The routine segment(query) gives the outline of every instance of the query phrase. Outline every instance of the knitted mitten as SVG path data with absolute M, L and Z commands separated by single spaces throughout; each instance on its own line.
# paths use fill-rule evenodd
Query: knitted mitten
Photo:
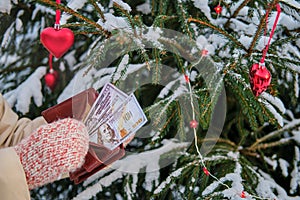
M 69 172 L 74 171 L 82 165 L 83 165 L 85 156 L 88 150 L 89 138 L 85 125 L 83 123 L 71 118 L 66 118 L 40 127 L 36 130 L 28 137 L 21 141 L 18 145 L 14 147 L 19 157 L 25 173 L 29 189 L 32 189 L 57 180 L 61 175 Z

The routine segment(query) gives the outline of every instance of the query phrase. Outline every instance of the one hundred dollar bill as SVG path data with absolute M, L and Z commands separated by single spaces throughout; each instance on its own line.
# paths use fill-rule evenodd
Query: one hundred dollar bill
M 97 130 L 96 127 L 111 115 L 115 110 L 119 108 L 128 97 L 128 95 L 127 95 L 112 84 L 108 83 L 109 84 L 105 84 L 96 100 L 93 105 L 84 121 L 84 122 L 88 129 L 89 134 L 92 135 Z
M 97 129 L 90 137 L 90 141 L 96 143 L 101 144 L 108 148 L 112 150 L 128 139 L 131 136 L 147 122 L 147 119 L 143 111 L 134 95 L 135 94 L 131 94 L 116 111 L 111 114 L 107 119 L 98 124 Z

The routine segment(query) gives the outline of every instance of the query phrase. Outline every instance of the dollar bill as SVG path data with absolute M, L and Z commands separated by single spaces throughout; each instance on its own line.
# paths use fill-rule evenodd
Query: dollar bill
M 98 125 L 100 124 L 111 115 L 118 108 L 119 108 L 128 97 L 128 95 L 127 95 L 112 84 L 110 83 L 106 83 L 108 84 L 105 84 L 96 100 L 90 110 L 90 111 L 84 121 L 90 135 L 94 134 L 97 130 Z
M 143 111 L 134 95 L 135 94 L 131 94 L 122 104 L 118 109 L 113 112 L 103 121 L 96 126 L 96 131 L 90 135 L 90 141 L 96 143 L 101 144 L 108 148 L 112 150 L 128 139 L 131 136 L 147 122 L 147 119 Z

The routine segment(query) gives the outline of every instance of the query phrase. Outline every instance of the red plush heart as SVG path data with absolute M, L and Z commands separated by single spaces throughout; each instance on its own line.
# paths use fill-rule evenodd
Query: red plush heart
M 58 72 L 53 70 L 51 71 L 45 75 L 45 83 L 51 90 L 52 91 L 53 91 L 57 83 L 58 77 Z
M 250 80 L 251 88 L 255 96 L 258 96 L 267 89 L 271 82 L 271 74 L 267 68 L 264 65 L 255 63 L 257 64 L 253 64 L 251 68 L 250 69 Z
M 72 45 L 74 41 L 74 36 L 73 32 L 69 29 L 67 28 L 57 29 L 50 27 L 48 27 L 43 30 L 40 35 L 40 40 L 41 42 L 47 50 L 57 58 L 60 58 L 63 54 L 67 52 L 68 50 Z

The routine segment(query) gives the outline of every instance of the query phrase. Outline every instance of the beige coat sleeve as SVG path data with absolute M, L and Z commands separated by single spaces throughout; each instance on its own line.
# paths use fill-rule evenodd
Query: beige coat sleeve
M 33 120 L 31 120 L 27 118 L 23 118 L 19 119 L 18 115 L 10 108 L 8 104 L 4 99 L 2 95 L 0 93 L 0 148 L 6 147 L 13 146 L 19 143 L 22 139 L 26 137 L 31 133 L 37 128 L 42 125 L 46 123 L 46 121 L 42 118 L 44 117 L 39 117 Z
M 28 188 L 24 171 L 18 156 L 15 151 L 11 146 L 18 144 L 22 139 L 26 137 L 38 127 L 46 123 L 42 117 L 37 118 L 33 120 L 26 118 L 19 119 L 16 113 L 9 107 L 8 103 L 4 100 L 2 95 L 0 93 L 0 189 L 1 199 L 8 200 L 13 200 L 20 199 L 29 200 L 30 196 Z

